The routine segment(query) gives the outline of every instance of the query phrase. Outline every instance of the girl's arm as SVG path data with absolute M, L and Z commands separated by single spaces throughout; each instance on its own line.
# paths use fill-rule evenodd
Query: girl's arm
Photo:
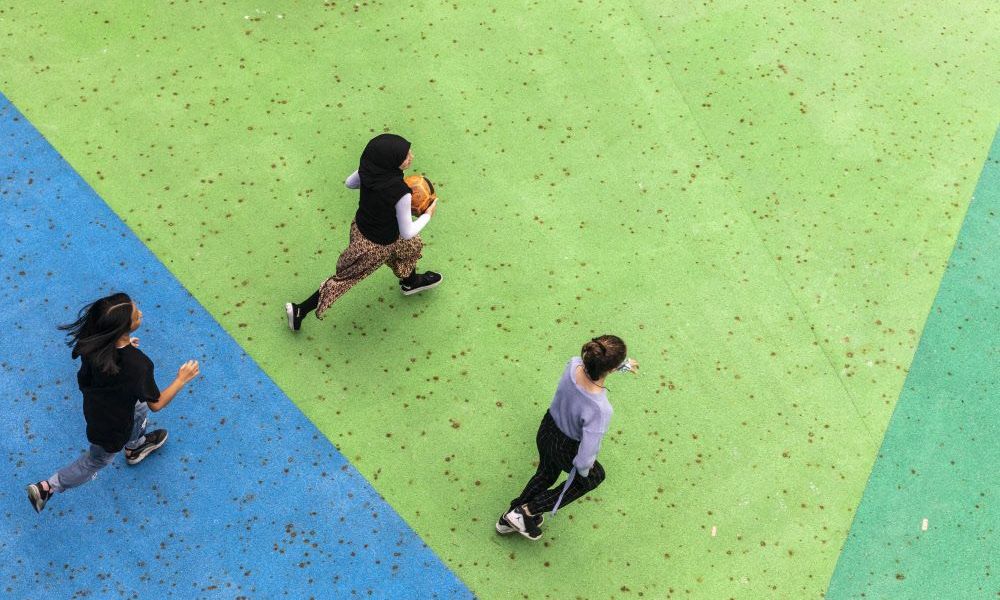
M 573 466 L 577 468 L 578 473 L 583 477 L 587 477 L 597 457 L 604 431 L 584 428 L 582 434 L 582 438 L 579 445 L 577 453 L 573 460 Z
M 167 406 L 184 386 L 200 373 L 197 360 L 189 360 L 181 366 L 175 379 L 167 388 L 160 393 L 159 397 L 156 401 L 147 403 L 148 408 L 154 412 L 158 412 Z
M 411 205 L 412 199 L 411 194 L 405 194 L 395 205 L 396 218 L 401 237 L 404 239 L 410 239 L 416 236 L 424 228 L 431 218 L 430 212 L 426 212 L 415 221 L 412 220 L 411 211 Z
M 348 176 L 344 183 L 346 188 L 353 189 L 358 189 L 360 186 L 360 177 L 357 170 Z

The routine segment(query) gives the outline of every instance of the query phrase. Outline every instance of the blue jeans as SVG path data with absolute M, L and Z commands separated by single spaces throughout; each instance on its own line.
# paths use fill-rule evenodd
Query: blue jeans
M 87 453 L 82 455 L 73 462 L 58 470 L 48 481 L 51 490 L 55 493 L 81 485 L 96 478 L 99 471 L 110 464 L 117 453 L 110 453 L 97 445 L 91 444 Z M 129 440 L 125 445 L 126 449 L 133 450 L 145 442 L 145 432 L 147 423 L 148 409 L 146 402 L 136 402 L 135 406 L 133 430 Z

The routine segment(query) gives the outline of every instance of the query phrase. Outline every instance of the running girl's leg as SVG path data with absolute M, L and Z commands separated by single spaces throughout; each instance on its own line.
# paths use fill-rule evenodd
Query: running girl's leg
M 386 262 L 398 279 L 404 280 L 414 274 L 418 260 L 422 257 L 423 242 L 418 235 L 410 239 L 405 240 L 401 239 L 391 245 L 391 250 Z
M 137 401 L 134 408 L 133 425 L 133 429 L 129 440 L 124 447 L 128 450 L 134 450 L 145 442 L 145 436 L 149 410 L 146 403 Z
M 417 274 L 416 265 L 422 254 L 423 243 L 419 236 L 407 240 L 399 240 L 392 245 L 392 251 L 387 259 L 387 263 L 399 279 L 401 292 L 405 295 L 410 295 L 434 288 L 440 284 L 443 279 L 441 274 L 430 271 Z
M 562 508 L 599 486 L 605 478 L 605 472 L 601 464 L 596 460 L 587 477 L 581 477 L 577 474 L 564 495 L 560 507 Z M 556 503 L 562 490 L 563 485 L 562 484 L 543 492 L 527 502 L 528 512 L 533 515 L 539 515 L 552 510 Z
M 511 501 L 510 507 L 514 508 L 528 502 L 535 497 L 546 491 L 557 481 L 567 461 L 564 456 L 565 452 L 561 451 L 559 442 L 564 435 L 557 427 L 549 412 L 546 411 L 536 435 L 536 444 L 539 456 L 539 464 L 537 470 L 518 497 Z M 568 461 L 572 460 L 571 454 Z
M 531 509 L 537 498 L 545 496 L 550 492 L 549 488 L 557 481 L 561 472 L 572 470 L 572 461 L 578 450 L 579 442 L 568 437 L 559 429 L 550 413 L 546 411 L 536 436 L 536 443 L 540 457 L 538 469 L 518 498 L 512 500 L 510 509 L 501 517 L 496 526 L 497 532 L 503 534 L 510 533 L 515 531 L 532 540 L 538 540 L 541 534 L 542 511 Z
M 388 258 L 390 247 L 373 243 L 362 235 L 357 228 L 356 223 L 351 223 L 349 246 L 343 251 L 338 259 L 336 273 L 325 281 L 318 290 L 300 304 L 286 303 L 285 308 L 289 327 L 294 331 L 298 331 L 304 318 L 315 309 L 317 318 L 322 318 L 323 313 L 341 296 L 357 283 L 378 269 Z
M 389 246 L 383 246 L 370 241 L 358 231 L 356 224 L 352 223 L 349 245 L 340 256 L 338 260 L 336 274 L 325 281 L 318 291 L 319 296 L 316 311 L 317 318 L 322 318 L 323 313 L 341 296 L 356 284 L 371 274 L 387 261 L 390 251 Z
M 168 436 L 168 432 L 164 429 L 158 429 L 147 433 L 146 428 L 149 410 L 145 402 L 137 402 L 134 411 L 134 422 L 132 434 L 124 449 L 125 457 L 128 465 L 136 465 L 151 453 L 163 446 Z
M 301 315 L 304 316 L 310 312 L 314 311 L 318 306 L 320 294 L 318 289 L 307 299 L 296 305 L 302 310 Z
M 107 452 L 98 445 L 91 444 L 87 453 L 81 456 L 76 460 L 60 469 L 51 477 L 47 480 L 50 490 L 54 493 L 59 492 L 79 486 L 94 479 L 100 470 L 107 466 L 113 461 L 116 454 Z

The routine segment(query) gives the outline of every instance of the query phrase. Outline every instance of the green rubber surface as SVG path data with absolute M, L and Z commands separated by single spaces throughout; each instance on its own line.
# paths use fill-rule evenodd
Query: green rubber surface
M 890 1 L 877 12 L 854 5 L 821 9 L 809 5 L 614 3 L 315 3 L 276 7 L 236 0 L 228 3 L 90 4 L 86 10 L 19 1 L 0 10 L 0 85 L 5 93 L 477 595 L 483 598 L 721 598 L 822 597 L 830 580 L 997 123 L 997 13 L 987 1 L 937 8 Z M 307 297 L 333 269 L 358 199 L 342 185 L 369 136 L 387 129 L 414 141 L 415 169 L 433 178 L 442 201 L 426 233 L 423 267 L 444 273 L 442 287 L 404 299 L 386 268 L 356 287 L 319 322 L 310 319 L 297 336 L 285 329 L 282 303 Z M 565 362 L 589 336 L 607 331 L 623 336 L 644 373 L 610 381 L 615 416 L 600 455 L 609 477 L 600 488 L 547 523 L 543 543 L 497 537 L 492 522 L 533 472 L 535 429 Z
M 995 401 L 1000 387 L 1000 286 L 996 278 L 1000 265 L 1000 135 L 995 140 L 932 309 L 919 346 L 845 548 L 831 582 L 827 598 L 995 598 L 1000 596 L 1000 547 L 996 542 L 1000 529 L 1000 511 L 997 504 L 1000 487 L 996 474 L 1000 459 L 1000 405 Z

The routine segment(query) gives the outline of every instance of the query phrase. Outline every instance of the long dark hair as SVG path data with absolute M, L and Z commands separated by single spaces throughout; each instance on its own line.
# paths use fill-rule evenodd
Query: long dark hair
M 627 353 L 626 345 L 622 339 L 614 335 L 603 335 L 594 338 L 583 346 L 581 350 L 581 355 L 587 375 L 594 382 L 620 365 L 626 359 Z
M 68 324 L 60 325 L 58 329 L 68 331 L 66 343 L 72 350 L 72 358 L 82 357 L 106 375 L 116 375 L 120 370 L 116 349 L 116 342 L 131 330 L 133 306 L 132 300 L 127 294 L 118 292 L 90 303 L 79 311 L 77 320 Z

